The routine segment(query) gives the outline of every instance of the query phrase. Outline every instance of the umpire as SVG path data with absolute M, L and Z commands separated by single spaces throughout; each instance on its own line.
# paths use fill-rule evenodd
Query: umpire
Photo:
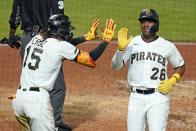
M 45 29 L 47 26 L 48 18 L 53 14 L 64 14 L 64 7 L 63 0 L 14 0 L 13 3 L 12 11 L 9 22 L 10 24 L 10 28 L 9 39 L 12 39 L 15 34 L 17 28 L 20 24 L 21 21 L 21 30 L 23 30 L 24 31 L 21 38 L 21 47 L 20 52 L 21 60 L 23 60 L 25 48 L 28 43 L 30 42 L 31 38 L 37 34 L 41 29 Z M 62 111 L 65 97 L 66 89 L 62 67 L 61 65 L 61 69 L 59 73 L 53 89 L 50 93 L 51 103 L 54 111 L 55 125 L 57 131 L 71 131 L 72 129 L 71 127 L 63 123 L 61 116 Z M 83 37 L 81 38 L 77 39 L 74 41 L 76 45 L 76 43 L 80 43 L 85 41 Z

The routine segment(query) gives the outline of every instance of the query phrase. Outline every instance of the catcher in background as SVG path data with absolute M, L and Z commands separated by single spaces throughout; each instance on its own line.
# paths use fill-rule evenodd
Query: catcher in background
M 122 27 L 118 33 L 118 49 L 112 59 L 111 65 L 113 70 L 118 70 L 128 63 L 128 72 L 127 76 L 128 82 L 131 87 L 131 91 L 128 109 L 127 123 L 128 131 L 142 131 L 146 130 L 147 123 L 150 131 L 165 131 L 169 112 L 169 96 L 168 94 L 174 86 L 176 82 L 180 80 L 185 70 L 184 60 L 177 49 L 174 44 L 168 41 L 161 37 L 156 35 L 159 29 L 159 17 L 155 10 L 151 9 L 144 9 L 141 13 L 139 18 L 142 34 L 132 38 L 132 36 L 127 39 L 127 35 L 128 29 Z M 175 72 L 172 77 L 168 79 L 167 74 L 167 67 L 169 61 L 174 68 Z
M 21 86 L 16 93 L 16 98 L 12 102 L 15 115 L 23 131 L 54 131 L 55 127 L 53 109 L 51 103 L 49 93 L 53 88 L 54 84 L 59 72 L 63 61 L 66 60 L 74 61 L 81 64 L 94 68 L 96 66 L 95 62 L 101 55 L 114 36 L 114 33 L 116 26 L 113 19 L 107 20 L 105 29 L 103 33 L 103 41 L 94 49 L 88 53 L 84 51 L 80 50 L 68 42 L 72 37 L 71 31 L 73 28 L 70 23 L 70 19 L 66 16 L 61 14 L 55 14 L 50 17 L 48 23 L 48 29 L 47 33 L 41 30 L 39 34 L 32 38 L 32 39 L 27 45 L 25 49 L 24 59 L 22 68 L 21 79 L 20 77 Z

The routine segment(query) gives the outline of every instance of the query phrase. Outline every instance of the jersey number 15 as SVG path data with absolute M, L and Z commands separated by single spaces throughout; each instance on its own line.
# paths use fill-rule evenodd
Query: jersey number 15
M 33 66 L 31 62 L 28 63 L 28 68 L 32 70 L 35 70 L 39 68 L 39 64 L 41 60 L 39 56 L 35 54 L 37 53 L 42 54 L 43 52 L 43 50 L 38 48 L 33 48 L 33 50 L 30 56 L 31 56 L 31 60 L 35 60 L 36 61 L 34 65 Z M 23 65 L 25 68 L 27 59 L 28 58 L 31 47 L 30 45 L 27 49 L 27 54 Z

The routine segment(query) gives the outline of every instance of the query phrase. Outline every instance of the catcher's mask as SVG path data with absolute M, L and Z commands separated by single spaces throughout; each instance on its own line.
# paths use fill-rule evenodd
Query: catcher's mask
M 49 35 L 55 35 L 60 36 L 63 40 L 70 41 L 72 39 L 73 35 L 74 34 L 70 31 L 76 28 L 72 26 L 71 25 L 71 21 L 69 17 L 65 15 L 61 14 L 56 14 L 54 15 L 53 15 L 49 18 L 48 23 L 48 31 Z
M 159 17 L 155 10 L 151 9 L 144 9 L 140 14 L 140 16 L 138 20 L 141 22 L 142 20 L 149 19 L 155 21 L 155 25 L 150 27 L 149 28 L 149 29 L 152 34 L 156 34 L 154 33 L 158 32 L 159 28 L 159 22 L 160 24 L 159 19 Z

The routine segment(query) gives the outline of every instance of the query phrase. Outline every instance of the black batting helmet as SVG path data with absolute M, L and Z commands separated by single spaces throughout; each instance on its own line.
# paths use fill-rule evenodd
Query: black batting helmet
M 141 21 L 143 19 L 151 19 L 157 22 L 158 20 L 159 22 L 159 17 L 155 10 L 151 9 L 144 9 L 140 14 L 140 18 L 137 20 Z
M 158 32 L 159 28 L 159 22 L 160 24 L 159 19 L 159 17 L 156 11 L 152 9 L 144 9 L 140 14 L 140 16 L 138 20 L 141 22 L 142 20 L 146 19 L 150 19 L 155 21 L 155 25 L 150 28 L 150 32 L 153 33 L 154 33 Z
M 53 15 L 49 18 L 48 23 L 48 31 L 49 35 L 55 35 L 59 36 L 65 40 L 68 41 L 70 41 L 73 35 L 71 31 L 71 30 L 76 29 L 72 26 L 71 25 L 71 21 L 69 17 L 65 15 L 61 14 L 54 14 L 56 15 Z

